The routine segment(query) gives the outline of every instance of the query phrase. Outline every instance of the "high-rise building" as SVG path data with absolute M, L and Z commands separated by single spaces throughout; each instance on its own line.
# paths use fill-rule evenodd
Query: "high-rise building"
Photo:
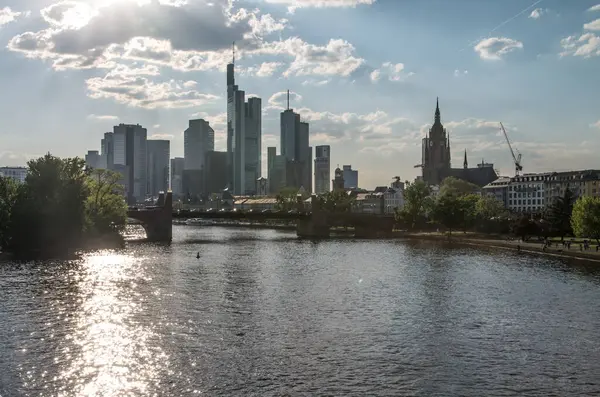
M 293 162 L 288 161 L 284 155 L 276 155 L 276 147 L 268 147 L 268 193 L 273 195 L 278 193 L 287 186 L 287 182 L 289 165 Z
M 280 131 L 281 155 L 285 157 L 288 162 L 287 169 L 287 177 L 286 186 L 298 188 L 303 187 L 308 193 L 312 193 L 312 149 L 309 145 L 309 123 L 301 122 L 300 115 L 294 112 L 289 106 L 289 92 L 288 90 L 287 109 L 280 114 Z
M 176 157 L 176 158 L 171 159 L 171 178 L 170 180 L 173 196 L 178 197 L 183 194 L 183 174 L 185 166 L 185 158 Z
M 261 155 L 262 107 L 260 98 L 252 97 L 245 104 L 245 144 L 244 148 L 245 152 L 245 171 L 244 194 L 251 195 L 256 194 L 256 182 L 261 176 Z
M 235 67 L 235 60 L 227 66 L 227 142 L 228 164 L 228 186 L 235 195 L 251 194 L 255 189 L 255 180 L 261 176 L 261 155 L 262 115 L 260 98 L 250 98 L 246 104 L 245 99 L 245 93 L 235 83 L 234 71 Z
M 114 163 L 114 135 L 111 131 L 104 134 L 104 138 L 101 141 L 101 157 L 100 161 L 99 168 L 108 169 L 112 170 Z
M 358 188 L 358 171 L 356 170 L 352 170 L 352 166 L 350 165 L 343 165 L 344 188 L 349 189 Z
M 314 171 L 314 180 L 315 188 L 314 190 L 316 194 L 322 194 L 331 191 L 331 175 L 330 170 L 331 150 L 329 145 L 322 145 L 320 146 L 316 146 L 315 150 Z
M 96 150 L 89 150 L 85 156 L 86 167 L 94 169 L 99 168 L 103 168 L 99 166 L 102 164 L 101 159 L 100 152 Z
M 189 120 L 189 126 L 184 132 L 184 147 L 185 169 L 188 170 L 200 170 L 204 167 L 206 151 L 214 151 L 215 140 L 214 137 L 214 131 L 212 127 L 210 127 L 209 122 L 202 119 L 196 119 L 194 120 Z
M 344 191 L 345 187 L 344 174 L 342 170 L 339 167 L 335 169 L 334 174 L 334 179 L 332 180 L 333 190 L 334 191 Z
M 228 181 L 227 162 L 228 157 L 227 152 L 215 151 L 210 151 L 206 153 L 204 171 L 204 191 L 207 195 L 215 193 L 221 193 L 227 186 Z
M 126 172 L 125 185 L 126 196 L 129 203 L 143 202 L 146 196 L 147 188 L 147 130 L 140 125 L 120 124 L 114 127 L 113 138 L 113 164 L 122 172 Z
M 148 191 L 146 192 L 152 197 L 158 197 L 160 192 L 167 192 L 169 185 L 169 174 L 170 152 L 170 140 L 147 140 L 147 162 L 148 160 L 147 173 L 148 178 L 147 187 Z

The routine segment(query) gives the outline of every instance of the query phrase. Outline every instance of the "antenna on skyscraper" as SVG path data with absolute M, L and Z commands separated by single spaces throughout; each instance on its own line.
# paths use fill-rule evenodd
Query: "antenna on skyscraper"
M 232 47 L 233 53 L 232 64 L 235 64 L 235 41 L 233 41 L 233 43 Z
M 290 108 L 290 91 L 288 88 L 287 93 L 287 110 L 291 109 Z

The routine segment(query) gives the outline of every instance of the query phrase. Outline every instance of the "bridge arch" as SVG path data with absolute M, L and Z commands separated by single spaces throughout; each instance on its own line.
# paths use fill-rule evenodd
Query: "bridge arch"
M 161 192 L 158 200 L 155 206 L 138 209 L 128 209 L 128 217 L 139 221 L 146 232 L 148 241 L 172 241 L 172 220 L 173 216 L 172 201 L 172 192 Z

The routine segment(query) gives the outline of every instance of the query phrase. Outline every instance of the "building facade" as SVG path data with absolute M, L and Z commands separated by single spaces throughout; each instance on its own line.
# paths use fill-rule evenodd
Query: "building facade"
M 343 172 L 339 167 L 335 169 L 334 174 L 334 178 L 332 181 L 332 187 L 333 191 L 345 191 L 345 187 L 344 174 Z
M 288 166 L 288 161 L 284 155 L 277 155 L 276 151 L 276 147 L 268 147 L 267 151 L 268 155 L 267 163 L 268 169 L 268 185 L 267 189 L 269 194 L 274 195 L 278 193 L 287 186 Z
M 188 128 L 184 131 L 184 148 L 185 170 L 201 170 L 204 165 L 206 152 L 210 151 L 214 151 L 215 140 L 214 135 L 214 131 L 209 122 L 203 119 L 196 119 L 192 120 L 189 120 Z
M 421 163 L 415 167 L 422 167 L 422 180 L 429 185 L 440 185 L 444 178 L 452 176 L 467 181 L 476 185 L 482 187 L 496 180 L 498 176 L 492 164 L 483 161 L 474 168 L 469 168 L 466 153 L 462 168 L 451 168 L 451 157 L 450 140 L 449 135 L 441 122 L 441 116 L 438 100 L 436 107 L 434 118 L 434 123 L 422 141 L 422 159 Z
M 286 187 L 300 188 L 302 187 L 310 194 L 313 190 L 312 182 L 313 176 L 312 167 L 312 148 L 309 143 L 309 124 L 301 121 L 300 116 L 289 108 L 289 90 L 288 93 L 288 108 L 280 114 L 280 131 L 281 155 L 285 157 L 288 163 L 286 166 Z
M 170 169 L 171 173 L 170 184 L 173 196 L 178 197 L 182 196 L 183 192 L 183 174 L 185 167 L 185 159 L 183 158 L 177 157 L 170 160 Z
M 0 167 L 0 176 L 3 177 L 10 178 L 20 183 L 24 183 L 28 172 L 28 168 L 24 167 Z
M 101 156 L 99 168 L 113 170 L 114 160 L 114 134 L 111 132 L 104 133 L 104 137 L 101 141 Z
M 94 169 L 99 168 L 105 168 L 102 165 L 101 156 L 99 151 L 93 150 L 91 150 L 86 153 L 85 158 L 86 167 Z
M 352 166 L 350 165 L 343 165 L 344 184 L 344 188 L 347 189 L 354 189 L 358 188 L 358 171 L 356 170 L 352 170 Z
M 331 162 L 331 149 L 329 145 L 315 146 L 314 175 L 314 183 L 315 187 L 314 190 L 316 194 L 322 194 L 331 191 Z
M 146 197 L 147 187 L 147 130 L 140 125 L 120 124 L 113 129 L 113 164 L 120 166 L 118 168 L 128 173 L 126 179 L 125 190 L 128 203 L 133 204 L 144 201 Z
M 170 174 L 169 170 L 170 162 L 170 140 L 147 140 L 147 154 L 148 166 L 147 171 L 148 179 L 147 186 L 148 190 L 147 192 L 150 197 L 158 197 L 160 192 L 167 192 L 169 188 L 169 180 Z
M 206 158 L 204 170 L 204 181 L 205 185 L 204 190 L 206 195 L 217 193 L 221 193 L 227 187 L 228 181 L 228 175 L 227 162 L 228 156 L 227 152 L 215 151 L 206 152 Z
M 262 145 L 262 103 L 260 98 L 252 97 L 245 104 L 245 142 L 244 146 L 245 154 L 244 158 L 245 164 L 245 169 L 244 194 L 249 195 L 253 195 L 257 194 L 256 189 L 256 182 L 262 175 L 261 149 Z

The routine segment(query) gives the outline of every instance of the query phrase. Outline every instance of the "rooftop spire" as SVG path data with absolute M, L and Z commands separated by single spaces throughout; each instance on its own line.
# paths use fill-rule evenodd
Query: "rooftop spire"
M 466 170 L 468 167 L 467 155 L 467 151 L 465 148 L 464 157 L 464 163 L 463 165 Z
M 235 64 L 235 41 L 233 41 L 232 48 L 233 57 L 232 58 L 232 64 Z
M 290 91 L 288 88 L 287 93 L 287 110 L 291 109 L 290 108 Z
M 439 102 L 439 98 L 440 97 L 436 98 L 436 105 L 435 118 L 435 122 L 439 123 L 440 121 L 440 117 Z

